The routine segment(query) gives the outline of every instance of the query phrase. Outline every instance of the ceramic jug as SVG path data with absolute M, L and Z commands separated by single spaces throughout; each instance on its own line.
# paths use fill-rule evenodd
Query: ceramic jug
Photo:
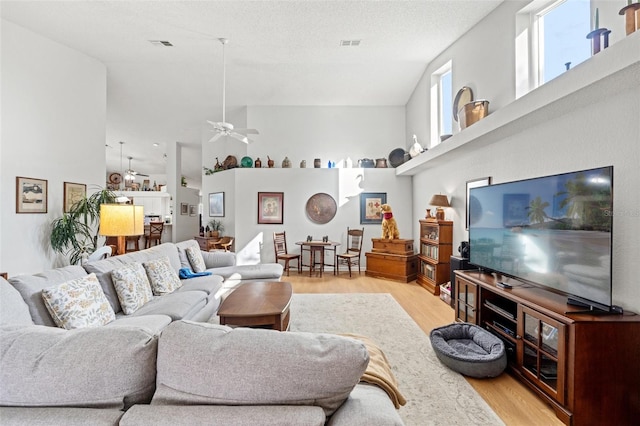
M 291 168 L 291 161 L 285 155 L 285 159 L 282 162 L 282 168 Z
M 302 160 L 300 163 L 300 168 L 306 168 L 306 160 Z

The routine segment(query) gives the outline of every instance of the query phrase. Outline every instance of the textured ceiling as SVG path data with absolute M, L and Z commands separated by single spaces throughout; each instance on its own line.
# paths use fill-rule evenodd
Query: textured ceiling
M 120 170 L 120 151 L 118 141 L 125 141 L 124 155 L 133 157 L 133 168 L 143 173 L 164 173 L 163 148 L 168 141 L 182 141 L 192 148 L 183 153 L 183 169 L 188 176 L 199 176 L 201 171 L 199 156 L 200 133 L 205 120 L 221 121 L 222 85 L 222 47 L 216 38 L 225 37 L 230 40 L 226 50 L 227 72 L 227 111 L 239 106 L 268 105 L 405 105 L 429 62 L 502 2 L 498 0 L 429 0 L 425 1 L 1 1 L 0 10 L 3 18 L 97 59 L 106 65 L 108 78 L 107 135 L 107 170 Z M 340 47 L 340 40 L 361 40 L 360 46 Z M 149 40 L 168 40 L 174 47 L 155 47 Z M 161 145 L 154 149 L 153 142 Z

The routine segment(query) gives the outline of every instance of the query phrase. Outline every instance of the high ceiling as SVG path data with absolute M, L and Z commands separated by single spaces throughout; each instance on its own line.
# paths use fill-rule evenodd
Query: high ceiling
M 107 170 L 121 170 L 120 141 L 124 141 L 123 149 L 125 166 L 127 156 L 133 156 L 132 168 L 145 174 L 165 174 L 164 155 L 167 141 L 185 142 L 189 148 L 183 152 L 183 174 L 197 179 L 201 173 L 200 150 L 201 134 L 205 120 L 222 121 L 222 47 L 217 38 L 224 37 L 230 40 L 226 50 L 227 74 L 227 113 L 237 107 L 263 105 L 319 105 L 382 106 L 405 105 L 428 63 L 504 0 L 348 1 L 4 1 L 0 2 L 1 17 L 101 61 L 107 68 Z M 360 40 L 359 46 L 341 46 L 341 40 Z M 152 40 L 170 42 L 173 46 L 151 44 Z

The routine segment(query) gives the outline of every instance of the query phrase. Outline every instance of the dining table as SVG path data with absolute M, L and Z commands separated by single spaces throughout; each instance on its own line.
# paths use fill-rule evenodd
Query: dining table
M 301 267 L 309 267 L 309 276 L 313 276 L 318 270 L 320 278 L 322 276 L 325 266 L 333 266 L 334 276 L 337 272 L 337 247 L 341 245 L 341 243 L 332 241 L 326 241 L 308 240 L 306 241 L 299 241 L 295 243 L 300 246 L 301 254 Z M 326 251 L 333 252 L 333 263 L 327 265 L 325 253 Z M 304 254 L 307 250 L 309 253 L 309 263 L 305 264 L 304 261 Z

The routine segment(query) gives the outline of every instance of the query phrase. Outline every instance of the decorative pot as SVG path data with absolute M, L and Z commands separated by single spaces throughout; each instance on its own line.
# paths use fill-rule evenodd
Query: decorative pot
M 282 168 L 291 168 L 291 161 L 285 155 L 285 159 L 282 162 Z
M 321 159 L 317 158 L 315 159 L 314 160 L 314 168 L 321 168 Z
M 255 160 L 254 165 L 255 168 L 260 168 L 262 167 L 262 163 L 259 157 Z
M 380 159 L 376 159 L 376 163 L 375 168 L 387 168 L 387 159 L 385 158 L 378 158 Z
M 358 167 L 363 168 L 373 168 L 374 166 L 374 160 L 365 158 L 363 159 L 358 160 Z
M 300 168 L 306 168 L 306 160 L 302 160 L 300 163 Z
M 269 169 L 274 167 L 274 160 L 270 159 L 269 155 L 268 157 L 267 155 L 268 160 L 267 164 Z

